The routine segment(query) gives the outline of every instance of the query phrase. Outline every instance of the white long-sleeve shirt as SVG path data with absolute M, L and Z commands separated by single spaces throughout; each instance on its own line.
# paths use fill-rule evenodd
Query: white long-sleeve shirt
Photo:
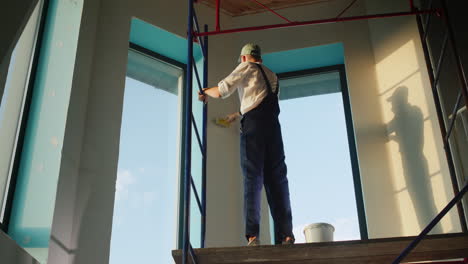
M 241 105 L 240 108 L 241 114 L 245 114 L 259 105 L 268 94 L 268 88 L 260 70 L 254 62 L 244 62 L 239 64 L 233 72 L 221 81 L 218 84 L 220 94 L 223 99 L 228 97 L 237 90 L 238 92 Z M 275 73 L 266 67 L 260 64 L 264 70 L 274 93 L 278 88 L 278 79 Z

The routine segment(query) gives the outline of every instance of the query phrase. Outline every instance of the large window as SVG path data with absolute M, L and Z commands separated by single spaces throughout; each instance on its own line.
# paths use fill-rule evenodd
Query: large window
M 9 60 L 0 71 L 0 228 L 5 229 L 8 221 L 12 200 L 15 178 L 15 162 L 19 155 L 16 155 L 20 149 L 21 141 L 21 137 L 25 115 L 27 111 L 27 100 L 30 90 L 29 88 L 34 70 L 35 61 L 37 51 L 36 46 L 40 28 L 41 15 L 43 7 L 44 1 L 39 1 L 36 6 L 25 27 L 13 51 L 9 56 Z
M 289 180 L 294 231 L 298 243 L 305 242 L 303 231 L 307 225 L 320 222 L 331 223 L 335 228 L 335 241 L 350 240 L 358 240 L 366 237 L 364 214 L 362 204 L 362 193 L 360 187 L 360 182 L 349 101 L 343 67 L 338 66 L 279 75 L 281 84 L 280 101 L 281 110 L 280 119 L 282 126 Z
M 180 106 L 180 96 L 184 74 L 183 65 L 160 56 L 142 48 L 132 45 L 135 49 L 129 51 L 121 130 L 120 145 L 111 245 L 110 264 L 143 263 L 172 263 L 171 250 L 177 247 L 179 168 Z

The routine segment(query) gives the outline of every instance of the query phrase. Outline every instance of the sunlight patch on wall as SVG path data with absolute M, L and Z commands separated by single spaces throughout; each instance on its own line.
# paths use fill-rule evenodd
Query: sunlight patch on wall
M 406 188 L 400 189 L 402 190 L 397 190 L 396 194 L 396 199 L 399 206 L 400 211 L 400 215 L 402 215 L 402 220 L 405 220 L 403 225 L 401 228 L 403 236 L 409 236 L 416 232 L 413 230 L 419 230 L 419 226 L 417 220 L 417 216 L 413 207 L 411 203 L 411 198 Z M 408 221 L 410 219 L 413 221 Z
M 426 68 L 423 61 L 419 59 L 415 42 L 410 40 L 384 59 L 376 64 L 376 72 L 383 117 L 383 123 L 386 124 L 387 141 L 386 145 L 391 164 L 394 186 L 394 194 L 400 208 L 403 235 L 408 236 L 418 234 L 448 202 L 452 193 L 446 192 L 451 185 L 446 163 L 442 165 L 439 151 L 444 151 L 437 146 L 436 141 L 441 140 L 439 135 L 433 130 L 438 127 L 438 121 L 434 111 L 433 101 L 426 94 L 430 89 L 427 77 L 423 75 Z M 434 233 L 454 232 L 453 214 L 452 217 L 445 217 L 439 226 L 434 229 Z

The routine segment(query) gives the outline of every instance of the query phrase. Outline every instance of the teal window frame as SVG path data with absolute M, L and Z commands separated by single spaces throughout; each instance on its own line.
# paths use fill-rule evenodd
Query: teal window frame
M 352 111 L 351 104 L 347 82 L 346 70 L 344 64 L 336 64 L 338 65 L 327 66 L 302 70 L 298 70 L 289 72 L 285 72 L 277 74 L 280 81 L 285 79 L 332 72 L 338 72 L 340 77 L 340 83 L 346 122 L 347 133 L 350 155 L 355 197 L 358 217 L 361 240 L 369 240 L 367 225 L 367 221 L 362 186 L 361 176 L 358 156 L 357 151 L 357 144 L 356 142 L 354 125 L 352 117 Z M 272 235 L 272 241 L 274 241 L 274 236 Z M 281 94 L 280 99 L 281 101 Z
M 26 81 L 26 90 L 22 112 L 18 129 L 18 136 L 16 140 L 16 145 L 13 153 L 12 154 L 12 159 L 13 159 L 11 172 L 8 176 L 10 179 L 4 197 L 6 198 L 4 209 L 0 203 L 0 210 L 3 210 L 3 217 L 0 221 L 0 229 L 6 233 L 8 233 L 13 207 L 13 203 L 19 171 L 21 158 L 25 139 L 26 129 L 32 101 L 32 96 L 38 71 L 39 59 L 41 54 L 44 35 L 50 0 L 39 0 L 37 5 L 40 5 L 39 24 L 37 34 L 35 38 L 31 60 L 31 66 L 29 70 L 29 77 Z

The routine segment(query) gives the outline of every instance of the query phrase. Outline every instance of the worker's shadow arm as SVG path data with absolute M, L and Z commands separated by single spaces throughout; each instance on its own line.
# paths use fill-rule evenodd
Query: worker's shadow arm
M 385 132 L 386 138 L 386 142 L 395 141 L 397 141 L 397 136 L 395 126 L 395 122 L 393 118 L 386 126 L 386 130 Z

